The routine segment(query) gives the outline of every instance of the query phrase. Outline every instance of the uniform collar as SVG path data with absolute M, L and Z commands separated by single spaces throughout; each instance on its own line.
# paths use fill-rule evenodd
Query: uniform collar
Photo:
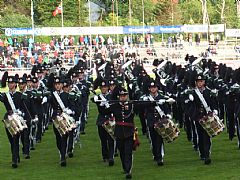
M 13 95 L 16 93 L 16 90 L 12 91 L 9 91 L 10 94 Z
M 157 97 L 159 95 L 158 91 L 155 95 L 150 94 L 153 98 Z

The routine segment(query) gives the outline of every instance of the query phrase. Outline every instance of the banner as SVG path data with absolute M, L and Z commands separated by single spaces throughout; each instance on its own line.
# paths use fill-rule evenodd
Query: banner
M 211 26 L 205 25 L 186 25 L 182 26 L 182 27 L 181 31 L 187 33 L 207 33 L 208 31 L 211 32 L 224 32 L 224 24 L 219 24 L 215 25 L 209 25 Z
M 123 29 L 123 34 L 142 34 L 144 31 L 145 35 L 147 33 L 158 33 L 156 32 L 155 31 L 155 26 L 143 26 L 145 27 L 141 26 L 124 26 Z
M 125 26 L 91 27 L 48 27 L 38 28 L 34 29 L 34 35 L 37 36 L 47 36 L 74 35 L 88 35 L 92 34 L 95 35 L 99 34 L 99 35 L 122 34 L 140 34 L 144 33 L 145 34 L 149 33 L 154 34 L 171 33 L 175 34 L 176 33 L 207 33 L 208 31 L 213 32 L 224 32 L 224 24 L 219 24 L 217 25 L 194 25 L 172 26 Z M 33 33 L 31 28 L 6 28 L 5 31 L 5 35 L 8 36 L 17 36 L 32 35 Z
M 225 32 L 225 36 L 228 37 L 240 37 L 240 29 L 226 29 Z
M 181 31 L 182 27 L 183 26 L 157 26 L 158 30 L 158 33 L 178 33 L 183 32 Z

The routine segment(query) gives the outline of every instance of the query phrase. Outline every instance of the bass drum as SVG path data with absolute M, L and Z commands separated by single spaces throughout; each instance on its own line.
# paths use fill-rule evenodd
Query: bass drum
M 171 119 L 164 117 L 154 124 L 154 128 L 157 133 L 161 136 L 162 136 L 163 140 L 168 143 L 172 142 L 179 136 L 180 132 L 180 131 L 176 124 L 174 124 L 174 123 Z

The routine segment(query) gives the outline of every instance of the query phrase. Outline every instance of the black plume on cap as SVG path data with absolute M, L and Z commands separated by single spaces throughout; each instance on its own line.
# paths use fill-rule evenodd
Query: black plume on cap
M 48 88 L 52 90 L 53 88 L 54 79 L 54 75 L 55 74 L 51 73 L 48 78 L 47 85 Z
M 18 83 L 21 84 L 26 84 L 27 82 L 26 78 L 24 77 L 22 77 L 18 79 Z
M 31 73 L 32 77 L 33 75 L 34 77 L 37 70 L 37 66 L 35 64 L 32 68 Z
M 157 87 L 157 84 L 154 79 L 150 79 L 148 86 L 151 87 Z
M 197 81 L 198 80 L 206 80 L 206 78 L 203 74 L 199 74 L 197 75 L 195 80 Z
M 5 71 L 2 77 L 1 84 L 1 85 L 3 88 L 6 87 L 6 84 L 8 76 L 8 72 L 6 71 Z
M 9 83 L 13 82 L 17 83 L 18 82 L 18 78 L 15 74 L 15 76 L 8 76 L 7 81 Z
M 118 93 L 118 95 L 127 95 L 128 93 L 128 92 L 124 87 L 120 87 Z

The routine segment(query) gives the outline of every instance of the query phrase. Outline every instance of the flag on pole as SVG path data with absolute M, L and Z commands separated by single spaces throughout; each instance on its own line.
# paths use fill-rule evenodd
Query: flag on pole
M 55 15 L 63 13 L 62 12 L 62 1 L 57 8 L 56 6 L 55 12 L 54 10 L 53 15 L 53 16 L 57 16 Z

